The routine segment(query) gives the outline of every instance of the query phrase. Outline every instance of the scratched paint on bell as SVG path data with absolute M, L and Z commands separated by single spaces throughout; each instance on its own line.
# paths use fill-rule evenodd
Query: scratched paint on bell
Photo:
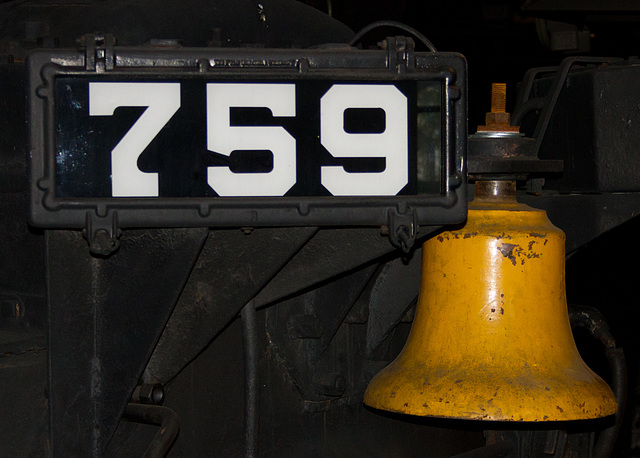
M 482 307 L 479 313 L 485 320 L 491 322 L 493 321 L 498 322 L 504 315 L 504 301 L 497 299 Z
M 503 243 L 497 247 L 501 254 L 511 262 L 515 267 L 519 263 L 520 265 L 524 265 L 526 259 L 536 259 L 541 257 L 542 253 L 535 251 L 534 248 L 538 242 L 532 239 L 527 245 L 526 249 L 522 248 L 519 244 Z M 543 237 L 545 236 L 537 234 L 536 237 Z M 546 244 L 546 238 L 543 244 Z

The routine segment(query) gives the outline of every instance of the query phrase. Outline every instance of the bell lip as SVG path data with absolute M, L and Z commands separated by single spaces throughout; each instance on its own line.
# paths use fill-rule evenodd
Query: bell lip
M 551 423 L 556 424 L 563 424 L 569 422 L 573 425 L 583 422 L 584 423 L 602 420 L 617 415 L 617 410 L 611 413 L 598 416 L 579 418 L 565 418 L 559 419 L 546 417 L 541 419 L 537 418 L 533 419 L 497 417 L 492 417 L 485 415 L 480 417 L 472 416 L 439 415 L 433 414 L 428 414 L 418 415 L 388 408 L 374 406 L 364 401 L 364 404 L 369 408 L 394 414 L 411 416 L 416 417 L 455 421 L 482 422 L 517 424 L 547 424 Z
M 608 409 L 604 407 L 598 412 L 590 414 L 577 414 L 557 415 L 551 411 L 544 414 L 535 414 L 529 413 L 522 415 L 514 414 L 510 416 L 502 414 L 501 410 L 498 405 L 497 410 L 492 412 L 488 409 L 481 413 L 468 411 L 464 413 L 453 413 L 449 414 L 438 412 L 429 413 L 427 408 L 422 412 L 412 412 L 386 405 L 375 403 L 368 400 L 365 392 L 364 404 L 371 408 L 397 414 L 409 415 L 417 417 L 434 418 L 456 420 L 484 421 L 514 423 L 536 423 L 590 421 L 601 419 L 613 416 L 617 413 L 618 409 L 617 401 L 614 401 L 613 406 Z
M 458 377 L 452 374 L 437 377 L 437 385 L 417 385 L 414 373 L 404 371 L 393 363 L 374 377 L 365 391 L 363 401 L 370 407 L 385 411 L 422 417 L 445 418 L 460 420 L 500 421 L 511 422 L 539 422 L 593 420 L 614 415 L 618 410 L 618 402 L 608 384 L 586 366 L 581 378 L 572 382 L 547 377 L 545 382 L 528 388 L 516 383 L 510 383 L 509 378 L 499 379 L 492 377 L 473 381 L 472 386 L 462 383 Z M 424 380 L 426 373 L 419 377 Z M 546 377 L 540 377 L 538 383 Z

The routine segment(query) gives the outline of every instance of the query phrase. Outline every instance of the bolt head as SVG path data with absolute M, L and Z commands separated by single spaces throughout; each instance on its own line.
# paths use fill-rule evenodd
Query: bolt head
M 495 112 L 490 112 L 485 115 L 485 122 L 487 126 L 494 125 L 499 125 L 510 126 L 510 113 L 502 112 L 493 113 Z

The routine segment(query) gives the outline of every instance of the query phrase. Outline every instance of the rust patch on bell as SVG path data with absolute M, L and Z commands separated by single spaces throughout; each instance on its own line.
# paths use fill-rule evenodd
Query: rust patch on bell
M 528 250 L 524 253 L 523 254 L 529 259 L 536 258 L 540 258 L 541 254 L 534 251 L 533 248 L 537 242 L 535 241 L 530 241 L 528 245 Z
M 528 243 L 527 250 L 516 244 L 504 243 L 498 247 L 498 249 L 504 257 L 508 258 L 513 265 L 516 266 L 518 257 L 520 261 L 520 265 L 524 265 L 526 259 L 536 259 L 541 257 L 541 253 L 536 252 L 532 249 L 537 241 L 532 241 Z M 545 242 L 547 241 L 545 238 Z
M 515 267 L 516 264 L 516 258 L 514 254 L 514 251 L 518 245 L 507 243 L 503 243 L 500 247 L 498 247 L 499 251 L 503 254 L 502 255 L 510 260 Z

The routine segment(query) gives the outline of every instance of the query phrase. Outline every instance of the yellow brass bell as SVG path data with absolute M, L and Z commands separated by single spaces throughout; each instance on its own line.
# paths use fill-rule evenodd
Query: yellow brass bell
M 615 397 L 606 383 L 589 369 L 578 353 L 571 331 L 567 310 L 564 271 L 564 233 L 550 223 L 545 212 L 516 202 L 515 183 L 506 181 L 488 181 L 476 183 L 476 199 L 470 203 L 467 222 L 461 229 L 442 233 L 428 240 L 423 246 L 421 290 L 414 323 L 404 348 L 396 360 L 373 378 L 366 391 L 364 401 L 367 405 L 383 410 L 414 415 L 466 419 L 508 421 L 560 421 L 598 418 L 614 414 L 617 408 Z

